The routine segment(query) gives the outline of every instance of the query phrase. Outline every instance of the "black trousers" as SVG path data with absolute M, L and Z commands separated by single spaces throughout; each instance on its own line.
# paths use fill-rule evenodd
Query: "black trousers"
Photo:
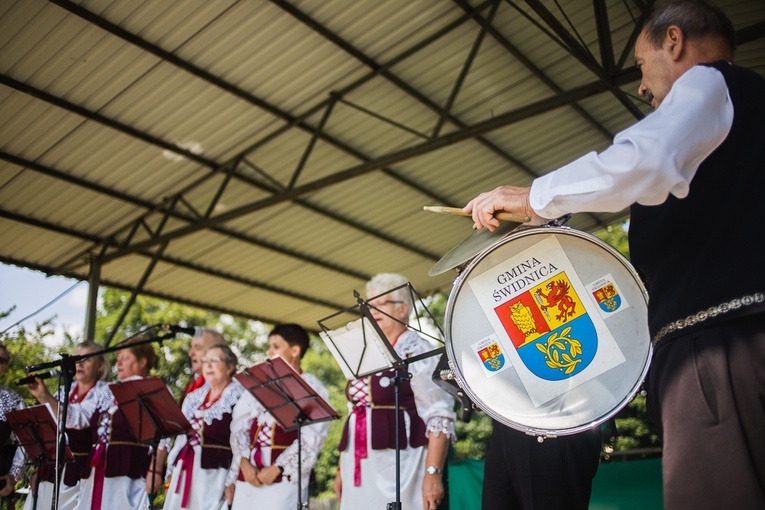
M 648 406 L 655 423 L 660 424 L 663 437 L 663 457 L 662 459 L 665 510 L 690 509 L 699 510 L 710 509 L 765 510 L 765 313 L 759 313 L 669 339 L 657 348 L 650 371 L 648 389 Z
M 592 480 L 598 468 L 601 448 L 601 432 L 599 427 L 578 434 L 545 439 L 541 444 L 536 438 L 495 422 L 485 461 L 482 503 L 482 510 L 587 510 L 591 492 Z

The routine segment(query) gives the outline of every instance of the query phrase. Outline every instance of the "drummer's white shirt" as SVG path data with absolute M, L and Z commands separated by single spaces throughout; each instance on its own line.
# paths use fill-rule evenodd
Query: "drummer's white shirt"
M 613 144 L 601 153 L 591 152 L 573 162 L 535 180 L 531 186 L 530 205 L 537 214 L 545 218 L 555 218 L 568 213 L 585 212 L 617 212 L 636 202 L 643 205 L 656 205 L 665 201 L 670 193 L 679 198 L 687 196 L 690 183 L 700 165 L 727 137 L 733 121 L 733 107 L 724 78 L 718 70 L 705 66 L 694 66 L 677 80 L 657 110 L 639 122 L 616 135 Z

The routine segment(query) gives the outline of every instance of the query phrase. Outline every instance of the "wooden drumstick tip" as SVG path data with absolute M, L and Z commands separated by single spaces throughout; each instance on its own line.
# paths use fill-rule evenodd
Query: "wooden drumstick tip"
M 468 213 L 459 208 L 439 206 L 424 206 L 423 210 L 440 214 L 460 216 L 472 216 Z M 526 223 L 532 220 L 530 217 L 502 211 L 497 211 L 494 215 L 499 221 L 507 221 L 521 223 Z

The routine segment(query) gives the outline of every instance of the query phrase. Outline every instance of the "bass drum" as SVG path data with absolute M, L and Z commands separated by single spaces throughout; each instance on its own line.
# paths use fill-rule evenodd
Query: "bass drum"
M 456 380 L 476 405 L 499 422 L 532 435 L 550 437 L 577 433 L 598 425 L 614 415 L 636 395 L 647 372 L 652 352 L 647 323 L 647 294 L 637 274 L 628 262 L 610 246 L 591 235 L 564 227 L 545 226 L 514 231 L 473 259 L 456 279 L 448 300 L 445 321 L 449 364 Z

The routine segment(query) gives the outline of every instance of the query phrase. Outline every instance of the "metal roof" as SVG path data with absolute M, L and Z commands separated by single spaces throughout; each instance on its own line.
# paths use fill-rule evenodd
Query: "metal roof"
M 650 111 L 636 95 L 639 73 L 634 67 L 631 48 L 652 0 L 386 0 L 143 0 L 0 0 L 0 261 L 82 279 L 98 267 L 102 283 L 236 315 L 273 322 L 296 321 L 313 330 L 317 320 L 353 304 L 352 292 L 377 272 L 403 272 L 421 294 L 448 289 L 455 274 L 428 277 L 427 271 L 441 256 L 470 233 L 469 221 L 422 213 L 422 205 L 461 206 L 476 194 L 503 183 L 524 184 L 588 151 L 605 148 L 614 134 Z M 765 75 L 765 3 L 760 0 L 719 1 L 734 23 L 741 41 L 737 62 Z M 627 211 L 613 214 L 576 215 L 570 225 L 589 231 L 627 218 Z

